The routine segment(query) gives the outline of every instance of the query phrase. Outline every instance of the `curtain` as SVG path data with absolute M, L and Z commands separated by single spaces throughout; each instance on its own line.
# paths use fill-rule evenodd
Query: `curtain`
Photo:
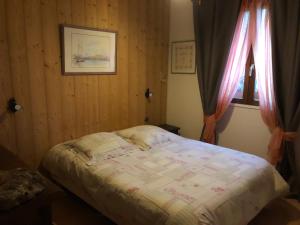
M 205 117 L 206 127 L 203 133 L 203 140 L 209 143 L 215 143 L 216 141 L 215 129 L 217 120 L 220 120 L 230 104 L 237 90 L 239 81 L 241 76 L 245 74 L 245 69 L 246 63 L 251 45 L 250 30 L 250 11 L 246 1 L 244 1 L 241 8 L 233 38 L 222 81 L 219 92 L 216 110 L 214 114 L 209 116 Z
M 228 56 L 231 43 L 239 14 L 241 4 L 241 0 L 193 0 L 193 8 L 194 24 L 196 48 L 196 55 L 198 79 L 199 86 L 203 109 L 205 119 L 211 115 L 215 114 L 216 110 L 219 90 Z
M 279 126 L 276 130 L 273 136 L 281 146 L 281 150 L 275 158 L 275 162 L 279 160 L 278 169 L 284 178 L 291 181 L 291 188 L 294 189 L 299 185 L 300 175 L 296 173 L 298 167 L 298 172 L 299 170 L 300 164 L 295 161 L 295 151 L 293 141 L 295 137 L 297 129 L 299 129 L 300 119 L 300 0 L 286 0 L 282 1 L 276 0 L 271 0 L 272 37 L 272 53 L 273 67 L 274 87 L 277 106 L 277 115 L 279 119 Z
M 259 101 L 260 105 L 260 111 L 264 122 L 268 127 L 272 133 L 272 136 L 268 147 L 270 159 L 270 162 L 275 165 L 280 158 L 280 154 L 281 138 L 279 137 L 280 133 L 279 125 L 276 112 L 277 108 L 275 100 L 272 63 L 271 28 L 270 5 L 268 0 L 259 0 L 253 2 L 251 9 L 251 25 L 253 44 L 254 59 L 256 71 L 256 75 L 258 84 Z

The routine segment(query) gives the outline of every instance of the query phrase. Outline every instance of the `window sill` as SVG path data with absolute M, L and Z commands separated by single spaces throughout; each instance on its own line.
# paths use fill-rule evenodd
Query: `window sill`
M 231 104 L 233 107 L 246 108 L 248 109 L 259 110 L 259 106 L 250 105 L 235 103 L 231 103 Z

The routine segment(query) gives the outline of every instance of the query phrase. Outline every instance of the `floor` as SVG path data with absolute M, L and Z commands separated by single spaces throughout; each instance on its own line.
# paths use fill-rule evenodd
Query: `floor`
M 116 225 L 108 219 L 103 216 L 95 210 L 76 197 L 69 194 L 65 194 L 53 203 L 53 210 L 54 224 L 57 225 Z M 300 203 L 295 200 L 280 199 L 273 202 L 264 209 L 261 212 L 249 225 L 300 225 Z

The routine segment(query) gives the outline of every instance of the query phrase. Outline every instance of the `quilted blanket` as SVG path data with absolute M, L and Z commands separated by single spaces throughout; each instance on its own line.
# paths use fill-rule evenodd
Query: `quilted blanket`
M 135 144 L 130 148 L 120 148 L 105 152 L 91 165 L 76 153 L 69 143 L 57 145 L 49 152 L 44 161 L 44 167 L 67 188 L 73 190 L 72 186 L 77 185 L 85 195 L 79 197 L 91 199 L 89 203 L 118 224 L 123 225 L 245 225 L 268 203 L 285 192 L 288 186 L 270 164 L 263 159 L 253 155 L 183 138 L 177 141 L 160 144 L 148 151 L 141 151 Z

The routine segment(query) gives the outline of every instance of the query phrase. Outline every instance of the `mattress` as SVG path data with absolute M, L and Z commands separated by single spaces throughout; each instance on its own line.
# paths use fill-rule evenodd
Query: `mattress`
M 232 225 L 246 225 L 267 204 L 287 191 L 288 186 L 273 167 L 263 159 L 253 155 L 188 139 L 183 138 L 177 141 L 160 144 L 148 151 L 142 151 L 136 146 L 132 148 L 118 149 L 104 153 L 95 163 L 91 164 L 81 157 L 66 143 L 61 144 L 56 146 L 49 151 L 43 161 L 43 166 L 57 182 L 61 184 L 119 225 Z

